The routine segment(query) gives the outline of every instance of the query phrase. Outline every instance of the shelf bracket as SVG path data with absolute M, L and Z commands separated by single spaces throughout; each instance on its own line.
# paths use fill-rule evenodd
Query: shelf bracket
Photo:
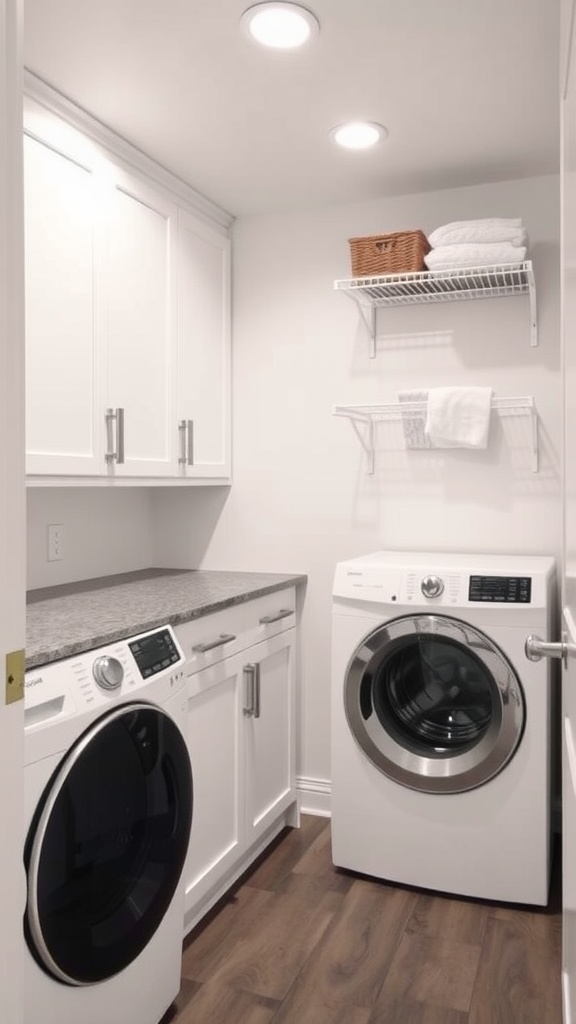
M 360 301 L 356 295 L 352 294 L 350 296 L 356 305 L 368 332 L 370 342 L 369 357 L 373 360 L 376 356 L 376 343 L 377 321 L 377 306 L 373 304 L 368 305 Z
M 352 425 L 359 439 L 367 458 L 367 473 L 373 476 L 375 467 L 374 448 L 374 419 L 371 417 L 365 420 L 359 421 L 355 418 L 351 418 Z M 360 421 L 366 429 L 363 432 L 360 426 Z

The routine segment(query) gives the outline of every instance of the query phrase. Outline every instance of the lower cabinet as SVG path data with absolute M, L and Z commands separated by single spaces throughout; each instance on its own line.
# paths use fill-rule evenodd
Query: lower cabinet
M 188 932 L 286 824 L 298 824 L 295 781 L 295 662 L 296 630 L 293 624 L 269 638 L 247 647 L 239 653 L 226 656 L 226 649 L 242 641 L 230 632 L 215 634 L 214 644 L 222 638 L 210 655 L 220 648 L 221 660 L 190 672 L 188 694 L 188 742 L 192 765 L 194 792 L 193 819 L 189 852 L 185 868 L 186 894 L 184 933 Z

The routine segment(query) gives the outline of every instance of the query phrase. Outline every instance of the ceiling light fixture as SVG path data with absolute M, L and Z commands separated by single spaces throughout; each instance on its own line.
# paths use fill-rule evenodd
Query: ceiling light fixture
M 319 23 L 312 13 L 298 4 L 287 2 L 262 2 L 248 8 L 241 17 L 241 27 L 252 39 L 268 47 L 279 49 L 293 49 L 306 43 L 312 35 L 319 31 Z
M 372 147 L 387 137 L 388 132 L 385 127 L 375 122 L 365 122 L 357 121 L 336 126 L 329 133 L 332 139 L 341 147 L 356 150 L 362 150 Z

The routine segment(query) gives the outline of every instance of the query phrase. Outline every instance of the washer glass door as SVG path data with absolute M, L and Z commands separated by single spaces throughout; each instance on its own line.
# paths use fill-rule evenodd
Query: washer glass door
M 28 834 L 25 853 L 29 889 L 24 928 L 31 952 L 46 971 L 65 984 L 84 985 L 101 981 L 121 971 L 145 948 L 163 918 L 179 882 L 188 845 L 192 813 L 192 783 L 190 762 L 184 738 L 172 719 L 158 707 L 143 703 L 124 704 L 92 725 L 66 755 L 45 790 Z
M 478 787 L 496 775 L 511 758 L 521 738 L 525 717 L 522 687 L 510 662 L 499 648 L 481 631 L 459 620 L 445 616 L 417 615 L 398 618 L 375 630 L 358 647 L 348 667 L 344 688 L 345 714 L 354 737 L 373 764 L 387 776 L 405 786 L 425 792 L 457 793 Z

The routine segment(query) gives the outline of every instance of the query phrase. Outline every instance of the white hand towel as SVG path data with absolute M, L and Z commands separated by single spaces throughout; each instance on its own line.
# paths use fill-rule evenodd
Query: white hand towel
M 442 387 L 429 389 L 428 396 L 426 426 L 426 432 L 432 448 L 487 448 L 489 433 L 492 389 L 487 387 Z
M 459 244 L 440 246 L 433 249 L 425 256 L 425 264 L 431 270 L 438 270 L 467 267 L 479 267 L 521 263 L 526 257 L 526 248 L 521 246 L 515 246 L 508 243 L 480 243 L 476 244 Z
M 526 231 L 519 221 L 491 220 L 485 220 L 454 222 L 435 229 L 427 236 L 431 247 L 467 243 L 483 243 L 506 242 L 516 246 L 526 245 L 527 239 Z

